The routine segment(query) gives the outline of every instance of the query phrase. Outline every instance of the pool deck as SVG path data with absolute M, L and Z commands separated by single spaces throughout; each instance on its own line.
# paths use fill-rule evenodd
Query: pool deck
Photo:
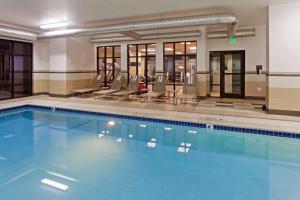
M 269 130 L 284 131 L 298 133 L 300 134 L 300 117 L 277 115 L 271 115 L 261 110 L 226 107 L 210 106 L 203 105 L 193 106 L 189 104 L 184 104 L 178 105 L 158 103 L 141 103 L 137 101 L 132 102 L 99 100 L 78 98 L 59 98 L 40 95 L 42 96 L 35 96 L 17 99 L 0 101 L 0 108 L 6 108 L 29 104 L 33 105 L 57 107 L 61 108 L 74 109 L 86 111 L 103 112 L 118 114 L 165 119 L 174 120 L 194 122 L 200 122 L 208 124 L 224 125 L 248 128 L 253 128 Z

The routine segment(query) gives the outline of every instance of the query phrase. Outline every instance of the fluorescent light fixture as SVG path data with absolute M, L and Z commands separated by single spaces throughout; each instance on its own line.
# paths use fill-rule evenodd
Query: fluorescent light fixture
M 190 50 L 196 50 L 198 48 L 194 46 L 193 47 L 189 47 Z
M 190 43 L 192 42 L 186 42 L 187 46 L 188 45 L 192 44 Z M 184 45 L 185 43 L 185 42 L 182 42 L 180 43 Z
M 115 122 L 113 121 L 109 121 L 108 124 L 110 126 L 114 126 L 115 124 Z
M 169 131 L 173 130 L 171 129 L 173 128 L 165 127 L 164 130 Z
M 47 171 L 48 174 L 58 177 L 71 181 L 76 182 L 77 182 L 79 181 L 75 179 L 70 177 L 59 174 L 51 171 Z
M 100 138 L 104 137 L 104 134 L 98 134 L 98 138 Z
M 71 35 L 77 33 L 81 32 L 80 31 L 80 29 L 68 29 L 64 30 L 60 30 L 52 31 L 45 32 L 41 34 L 41 38 L 46 37 L 51 37 L 66 36 Z
M 67 27 L 69 24 L 66 22 L 58 22 L 54 23 L 44 24 L 39 27 L 42 29 L 49 29 L 58 28 Z
M 184 69 L 184 67 L 182 66 L 178 66 L 179 69 Z
M 140 127 L 145 128 L 147 127 L 147 125 L 141 124 L 140 123 Z
M 131 134 L 130 133 L 129 138 L 133 138 L 133 135 Z
M 173 48 L 165 48 L 166 51 L 173 51 Z
M 69 186 L 62 184 L 52 180 L 47 179 L 43 179 L 41 182 L 44 184 L 60 190 L 66 191 L 69 187 Z
M 122 142 L 122 138 L 118 138 L 116 141 L 117 143 L 121 143 Z

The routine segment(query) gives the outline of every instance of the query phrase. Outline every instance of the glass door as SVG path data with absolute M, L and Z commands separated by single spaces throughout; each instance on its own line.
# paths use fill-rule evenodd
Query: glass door
M 245 94 L 244 90 L 245 80 L 245 51 L 232 51 L 228 52 L 222 52 L 221 55 L 221 97 L 234 98 L 244 98 Z
M 10 63 L 10 59 L 9 54 L 4 52 L 0 52 L 0 100 L 13 98 L 12 97 L 11 90 L 11 74 Z
M 220 52 L 211 52 L 210 55 L 210 96 L 213 97 L 220 97 L 220 68 L 221 64 L 220 60 L 221 60 L 220 56 Z

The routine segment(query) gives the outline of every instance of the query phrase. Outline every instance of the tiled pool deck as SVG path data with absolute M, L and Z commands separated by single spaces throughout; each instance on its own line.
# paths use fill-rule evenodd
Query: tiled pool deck
M 0 109 L 19 106 L 30 105 L 61 108 L 57 110 L 63 111 L 63 109 L 71 109 L 76 111 L 84 111 L 93 114 L 102 115 L 107 114 L 115 117 L 126 118 L 126 117 L 141 120 L 152 120 L 158 122 L 193 126 L 198 127 L 206 127 L 206 125 L 214 125 L 214 129 L 225 130 L 230 130 L 238 132 L 276 136 L 283 137 L 300 138 L 297 133 L 300 133 L 300 117 L 271 115 L 258 111 L 241 110 L 229 108 L 218 108 L 204 107 L 195 109 L 195 107 L 189 106 L 181 106 L 175 107 L 151 104 L 139 104 L 127 102 L 126 103 L 103 101 L 94 101 L 83 99 L 73 99 L 56 98 L 44 96 L 35 96 L 26 98 L 2 101 L 0 103 Z

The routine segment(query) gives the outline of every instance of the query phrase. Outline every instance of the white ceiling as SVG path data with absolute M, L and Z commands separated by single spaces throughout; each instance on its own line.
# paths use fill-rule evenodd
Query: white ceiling
M 168 13 L 185 10 L 195 10 L 217 8 L 232 12 L 238 17 L 242 25 L 257 25 L 266 23 L 266 9 L 269 4 L 296 2 L 300 2 L 300 0 L 208 0 L 125 0 L 0 0 L 0 21 L 16 25 L 20 25 L 32 28 L 37 28 L 41 24 L 64 20 L 69 21 L 75 26 L 89 22 L 113 19 L 119 19 L 137 16 L 141 16 L 154 15 L 158 16 L 163 13 Z

